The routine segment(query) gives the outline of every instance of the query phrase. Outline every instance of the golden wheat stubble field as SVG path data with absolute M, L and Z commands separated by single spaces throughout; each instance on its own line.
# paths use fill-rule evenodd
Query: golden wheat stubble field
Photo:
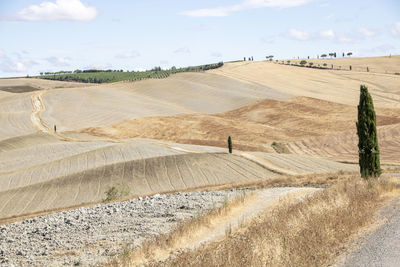
M 40 90 L 15 93 L 5 90 L 0 91 L 0 118 L 2 126 L 0 132 L 0 218 L 8 217 L 101 201 L 107 188 L 114 185 L 128 187 L 131 195 L 183 190 L 241 181 L 272 178 L 281 174 L 321 172 L 333 172 L 341 170 L 357 170 L 357 166 L 333 162 L 337 160 L 355 161 L 356 151 L 355 126 L 357 104 L 360 84 L 366 84 L 373 95 L 377 112 L 383 163 L 398 163 L 398 143 L 396 139 L 400 117 L 399 104 L 400 76 L 392 74 L 310 69 L 265 62 L 226 63 L 222 68 L 202 73 L 182 73 L 163 79 L 116 83 L 91 86 L 74 83 L 64 83 L 34 79 L 0 80 L 0 88 L 14 86 L 29 86 Z M 292 155 L 276 154 L 270 144 L 274 141 L 284 145 Z M 233 137 L 235 155 L 226 155 L 225 142 L 228 135 Z M 400 56 L 391 56 L 386 64 L 394 68 L 399 65 Z M 373 67 L 374 59 L 369 58 L 369 65 Z M 52 131 L 57 124 L 57 132 Z

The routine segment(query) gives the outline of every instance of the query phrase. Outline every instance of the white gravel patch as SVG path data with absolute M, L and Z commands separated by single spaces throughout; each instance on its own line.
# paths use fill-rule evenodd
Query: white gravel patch
M 86 266 L 109 260 L 113 256 L 120 252 L 126 243 L 131 247 L 139 246 L 144 240 L 169 231 L 175 227 L 179 221 L 197 216 L 203 212 L 220 205 L 229 199 L 242 193 L 244 190 L 223 190 L 225 191 L 196 192 L 156 195 L 122 202 L 99 205 L 55 213 L 0 226 L 0 266 L 63 266 L 80 265 Z

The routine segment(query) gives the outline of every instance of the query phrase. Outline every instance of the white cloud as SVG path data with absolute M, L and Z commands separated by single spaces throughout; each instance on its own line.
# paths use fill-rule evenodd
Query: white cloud
M 393 26 L 391 30 L 392 34 L 395 36 L 400 36 L 400 21 L 398 22 L 396 22 Z
M 190 53 L 190 52 L 189 48 L 185 47 L 182 47 L 177 49 L 173 52 L 176 53 Z
M 343 35 L 341 37 L 340 35 L 337 39 L 337 41 L 341 42 L 342 43 L 348 43 L 353 42 L 353 39 L 347 36 Z
M 29 71 L 30 67 L 34 66 L 39 64 L 39 62 L 35 60 L 27 59 L 22 59 L 24 60 L 19 59 L 15 59 L 11 58 L 5 54 L 3 53 L 1 56 L 0 67 L 0 71 L 7 73 L 24 73 Z
M 90 6 L 86 6 L 79 0 L 56 0 L 55 2 L 51 2 L 45 1 L 38 5 L 32 5 L 19 11 L 16 16 L 18 20 L 35 21 L 48 21 L 63 20 L 84 21 L 88 21 L 94 19 L 97 15 L 97 8 Z
M 231 7 L 221 7 L 206 9 L 200 9 L 196 10 L 184 11 L 180 13 L 182 15 L 194 17 L 217 17 L 228 16 L 231 12 L 235 11 L 233 6 Z
M 304 41 L 309 39 L 309 34 L 307 32 L 294 29 L 290 29 L 288 33 L 288 36 L 293 39 L 297 40 Z
M 311 2 L 316 0 L 243 0 L 240 4 L 228 6 L 223 6 L 212 8 L 199 9 L 180 12 L 181 15 L 189 16 L 194 17 L 218 17 L 227 16 L 234 12 L 250 9 L 262 8 L 266 7 L 283 8 L 287 8 L 299 6 L 304 5 Z
M 70 60 L 69 58 L 57 57 L 56 57 L 52 56 L 54 57 L 49 57 L 45 59 L 50 63 L 55 66 L 69 66 L 70 64 Z
M 333 39 L 335 38 L 335 34 L 333 30 L 329 29 L 329 30 L 322 31 L 319 33 L 320 37 L 328 39 Z
M 371 37 L 375 35 L 375 32 L 372 31 L 366 28 L 362 27 L 363 28 L 359 28 L 358 31 L 363 37 Z
M 331 20 L 335 15 L 333 14 L 329 14 L 331 15 L 327 15 L 327 16 L 323 18 L 327 20 Z
M 140 56 L 140 54 L 139 53 L 135 51 L 130 51 L 132 52 L 127 52 L 120 54 L 119 54 L 115 57 L 126 59 L 131 58 L 135 58 Z
M 218 52 L 213 52 L 209 55 L 211 55 L 211 57 L 221 58 L 222 57 L 222 53 Z
M 382 55 L 386 54 L 395 53 L 396 49 L 396 47 L 391 44 L 383 44 L 365 50 L 366 54 L 378 54 Z

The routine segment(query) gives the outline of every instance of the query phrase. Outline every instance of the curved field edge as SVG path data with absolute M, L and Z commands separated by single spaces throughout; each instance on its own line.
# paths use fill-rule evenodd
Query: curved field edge
M 105 198 L 105 193 L 111 186 L 120 186 L 129 191 L 130 195 L 138 195 L 180 190 L 205 186 L 221 185 L 222 184 L 273 178 L 279 175 L 269 171 L 260 165 L 251 161 L 235 155 L 201 153 L 195 154 L 174 155 L 140 160 L 135 160 L 103 166 L 91 169 L 39 183 L 33 184 L 2 192 L 0 196 L 0 214 L 2 218 L 77 205 L 85 203 L 100 201 Z

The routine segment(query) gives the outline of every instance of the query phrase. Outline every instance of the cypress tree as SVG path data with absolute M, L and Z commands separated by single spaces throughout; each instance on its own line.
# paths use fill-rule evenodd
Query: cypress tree
M 228 145 L 229 153 L 232 153 L 232 140 L 230 136 L 228 138 Z
M 359 163 L 361 176 L 364 178 L 373 177 L 377 177 L 381 174 L 379 149 L 377 136 L 376 123 L 376 115 L 374 109 L 373 101 L 371 96 L 368 91 L 368 88 L 364 85 L 360 85 L 360 101 L 358 107 L 358 122 L 356 123 L 357 129 L 357 134 L 359 138 L 358 149 L 359 147 Z

